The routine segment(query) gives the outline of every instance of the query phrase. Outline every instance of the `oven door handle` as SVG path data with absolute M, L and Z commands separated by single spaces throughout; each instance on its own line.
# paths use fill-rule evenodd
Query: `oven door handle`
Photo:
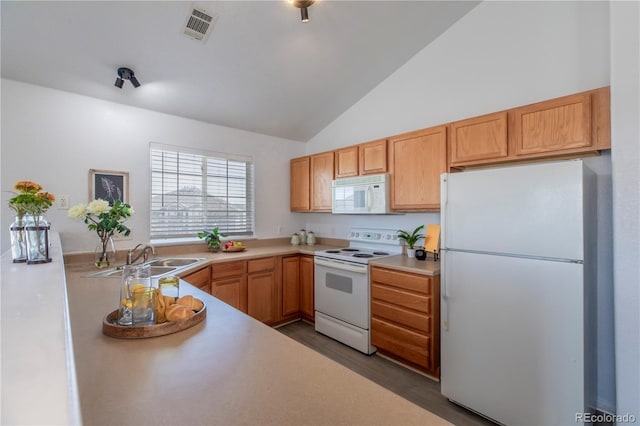
M 358 264 L 333 259 L 323 258 L 315 256 L 314 263 L 317 265 L 348 271 L 358 273 L 364 274 L 368 273 L 368 265 Z

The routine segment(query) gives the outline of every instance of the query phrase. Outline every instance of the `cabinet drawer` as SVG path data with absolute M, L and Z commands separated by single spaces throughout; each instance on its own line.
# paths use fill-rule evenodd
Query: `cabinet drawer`
M 269 258 L 254 259 L 247 262 L 248 273 L 253 273 L 262 271 L 273 270 L 275 266 L 275 257 L 267 257 Z
M 372 317 L 371 326 L 372 331 L 371 338 L 371 343 L 379 349 L 389 352 L 399 357 L 423 367 L 427 368 L 431 368 L 431 355 L 428 350 L 431 345 L 431 338 L 427 336 L 399 327 L 378 319 Z
M 405 273 L 374 267 L 371 270 L 371 282 L 376 282 L 428 295 L 432 295 L 432 279 L 431 277 Z
M 212 264 L 212 280 L 217 280 L 221 278 L 231 277 L 238 276 L 242 275 L 245 271 L 245 261 L 236 261 L 234 262 L 228 262 L 216 264 Z
M 374 300 L 372 303 L 372 308 L 371 313 L 373 317 L 376 317 L 406 326 L 425 334 L 432 335 L 432 316 L 423 314 L 412 311 L 380 301 Z
M 373 300 L 379 300 L 387 302 L 417 311 L 426 314 L 430 314 L 431 298 L 427 296 L 411 293 L 394 288 L 381 285 L 377 283 L 372 283 L 371 288 L 371 296 Z

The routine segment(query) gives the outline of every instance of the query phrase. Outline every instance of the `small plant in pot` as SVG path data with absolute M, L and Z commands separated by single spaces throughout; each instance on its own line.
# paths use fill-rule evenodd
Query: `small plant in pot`
M 204 239 L 210 251 L 215 252 L 220 251 L 221 241 L 221 237 L 226 237 L 226 235 L 221 233 L 218 227 L 214 227 L 210 232 L 206 230 L 197 234 L 198 238 Z
M 404 241 L 407 245 L 407 256 L 411 258 L 415 257 L 415 245 L 420 239 L 425 237 L 425 235 L 419 232 L 424 229 L 424 225 L 420 225 L 410 233 L 406 231 L 402 230 L 397 230 L 398 238 Z

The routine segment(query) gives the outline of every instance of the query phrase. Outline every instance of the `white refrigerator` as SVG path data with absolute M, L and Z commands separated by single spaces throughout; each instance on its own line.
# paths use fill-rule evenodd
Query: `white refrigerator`
M 594 174 L 579 160 L 564 161 L 487 169 L 441 175 L 441 275 L 441 393 L 450 400 L 503 424 L 512 425 L 559 425 L 576 424 L 576 416 L 587 411 L 594 391 L 594 353 L 591 330 L 595 321 L 594 286 L 595 279 L 596 191 Z

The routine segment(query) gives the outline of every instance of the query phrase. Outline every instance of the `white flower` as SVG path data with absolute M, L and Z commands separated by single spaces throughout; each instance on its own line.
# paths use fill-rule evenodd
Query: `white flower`
M 84 204 L 79 204 L 74 206 L 69 209 L 68 216 L 74 219 L 78 219 L 83 218 L 87 210 L 87 206 Z
M 99 214 L 109 210 L 110 209 L 109 204 L 107 201 L 101 199 L 97 199 L 89 203 L 87 207 L 87 212 L 90 214 L 99 215 Z

